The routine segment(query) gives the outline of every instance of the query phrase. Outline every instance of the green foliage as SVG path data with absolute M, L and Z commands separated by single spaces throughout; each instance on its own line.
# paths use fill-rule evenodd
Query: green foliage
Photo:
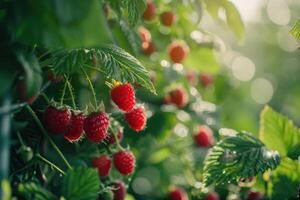
M 77 169 L 69 170 L 63 180 L 62 193 L 63 197 L 67 199 L 85 200 L 96 199 L 100 188 L 100 181 L 98 175 L 98 173 L 96 169 L 88 168 L 75 168 Z
M 291 36 L 292 35 L 298 40 L 300 40 L 300 21 L 299 19 L 291 29 L 290 32 Z
M 300 137 L 300 132 L 299 128 L 295 127 L 292 121 L 285 116 L 278 113 L 268 106 L 266 106 L 261 113 L 260 130 L 259 137 L 267 146 L 269 148 L 278 150 L 282 157 L 288 155 L 290 158 L 295 159 L 300 155 L 299 149 Z
M 9 181 L 5 179 L 4 179 L 2 180 L 1 181 L 1 187 L 0 192 L 1 190 L 0 197 L 3 200 L 10 200 L 11 198 L 11 189 Z
M 44 200 L 53 200 L 57 199 L 57 197 L 47 190 L 42 187 L 42 186 L 37 184 L 33 182 L 29 182 L 31 183 L 22 183 L 18 185 L 18 190 L 21 194 L 23 196 L 27 199 Z
M 132 83 L 137 82 L 155 94 L 155 89 L 150 79 L 149 73 L 141 63 L 133 56 L 122 49 L 116 46 L 112 45 L 103 45 L 99 48 L 87 49 L 61 50 L 55 52 L 50 60 L 46 61 L 47 64 L 51 64 L 56 72 L 59 74 L 79 72 L 82 67 L 88 67 L 99 71 L 109 78 L 125 82 L 130 82 Z M 92 63 L 93 59 L 97 59 L 96 63 Z M 97 66 L 92 67 L 92 64 Z
M 204 172 L 204 181 L 207 186 L 213 183 L 219 184 L 223 183 L 234 182 L 238 181 L 240 178 L 244 178 L 251 177 L 264 172 L 269 169 L 275 169 L 280 162 L 280 158 L 278 153 L 267 149 L 262 142 L 250 134 L 248 133 L 240 133 L 235 136 L 225 138 L 215 145 L 209 152 L 205 161 Z

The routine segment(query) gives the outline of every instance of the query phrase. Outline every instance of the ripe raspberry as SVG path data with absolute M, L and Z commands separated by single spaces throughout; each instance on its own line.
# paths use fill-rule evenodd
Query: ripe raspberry
M 107 131 L 110 123 L 109 118 L 107 114 L 103 112 L 93 112 L 95 113 L 91 113 L 84 121 L 84 130 L 89 140 L 92 142 L 98 143 L 102 141 L 106 138 L 107 134 Z
M 191 70 L 187 70 L 185 75 L 191 86 L 192 84 L 193 86 L 197 85 L 198 80 L 196 79 L 198 78 L 195 72 Z
M 178 42 L 173 42 L 169 47 L 169 56 L 171 60 L 175 63 L 182 63 L 183 61 L 186 57 L 189 51 L 189 48 L 185 45 L 182 44 Z
M 213 84 L 214 80 L 214 77 L 212 75 L 206 74 L 201 74 L 200 77 L 201 85 L 202 83 L 203 87 L 207 88 L 208 87 L 212 84 Z
M 135 166 L 135 157 L 131 151 L 120 151 L 116 153 L 115 153 L 113 157 L 114 165 L 117 170 L 122 174 L 126 176 L 131 174 L 134 172 Z
M 212 192 L 208 193 L 208 194 L 205 199 L 206 200 L 219 200 L 219 195 L 215 192 Z
M 85 118 L 84 114 L 82 113 L 76 113 L 72 112 L 72 114 L 71 118 L 70 123 L 66 132 L 64 136 L 64 138 L 70 142 L 75 142 L 79 140 L 83 134 L 84 130 L 83 131 L 83 126 Z
M 169 93 L 171 100 L 171 102 L 177 106 L 177 107 L 181 108 L 185 106 L 187 104 L 188 100 L 188 96 L 186 92 L 183 88 L 178 88 L 173 90 Z
M 52 72 L 49 72 L 48 75 L 48 80 L 53 82 L 56 83 L 60 82 L 60 81 L 64 80 L 64 76 L 62 75 L 56 75 Z
M 68 128 L 71 118 L 71 113 L 69 109 L 65 108 L 60 109 L 56 108 L 53 106 L 48 106 L 44 113 L 44 121 L 47 128 L 50 132 L 57 134 L 61 133 L 62 134 L 66 132 Z
M 17 89 L 19 98 L 22 102 L 26 102 L 30 105 L 34 103 L 37 98 L 37 96 L 31 96 L 31 97 L 26 94 L 26 86 L 24 78 L 23 80 L 19 80 L 17 84 Z
M 171 191 L 170 195 L 170 199 L 173 200 L 187 200 L 189 199 L 187 194 L 185 190 L 181 188 L 175 188 L 175 189 Z
M 105 140 L 109 143 L 107 144 L 111 144 L 112 145 L 116 143 L 116 141 L 114 136 L 111 132 L 111 134 L 108 134 Z M 123 131 L 121 130 L 119 130 L 117 136 L 118 140 L 121 141 L 123 137 Z
M 257 191 L 251 191 L 253 190 L 249 191 L 248 195 L 247 200 L 261 200 L 263 196 L 262 193 L 261 193 Z
M 144 54 L 149 56 L 153 54 L 155 52 L 155 48 L 154 43 L 150 41 L 151 42 L 143 42 L 142 45 L 142 50 Z
M 125 114 L 125 119 L 128 124 L 128 126 L 132 129 L 136 131 L 140 131 L 144 129 L 146 124 L 147 119 L 143 107 L 137 107 L 130 112 Z
M 112 196 L 114 196 L 114 200 L 124 200 L 127 192 L 126 189 L 125 185 L 122 181 L 118 181 L 114 183 L 113 186 L 114 190 L 113 191 L 114 195 Z
M 197 145 L 201 147 L 207 148 L 211 146 L 213 142 L 213 137 L 211 129 L 209 129 L 209 128 L 205 126 L 201 126 L 198 133 L 194 136 L 194 140 Z
M 150 20 L 154 18 L 153 17 L 155 16 L 156 9 L 154 3 L 153 4 L 152 0 L 147 0 L 147 5 L 146 9 L 143 14 L 143 18 L 146 20 Z
M 172 103 L 171 98 L 169 95 L 166 95 L 163 99 L 163 104 L 167 105 Z
M 176 16 L 173 12 L 169 11 L 162 13 L 161 16 L 161 23 L 166 26 L 170 26 L 174 24 L 176 20 Z
M 126 84 L 122 84 L 118 85 L 111 90 L 111 97 L 113 102 L 117 105 L 119 109 L 126 112 L 130 112 L 133 108 L 135 104 L 136 100 L 135 99 L 135 93 L 134 89 L 132 85 L 128 83 L 124 83 Z
M 93 168 L 94 167 L 98 169 L 98 172 L 99 176 L 103 177 L 108 176 L 111 168 L 112 161 L 108 156 L 104 155 L 100 156 L 98 158 L 94 158 L 92 161 Z
M 150 42 L 151 40 L 151 34 L 148 29 L 145 29 L 147 28 L 141 26 L 141 27 L 138 28 L 138 31 L 141 38 L 142 42 Z

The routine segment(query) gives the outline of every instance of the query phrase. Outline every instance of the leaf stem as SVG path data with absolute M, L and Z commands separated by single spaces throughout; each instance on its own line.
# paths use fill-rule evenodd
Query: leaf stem
M 76 109 L 75 96 L 74 98 L 73 88 L 68 78 L 69 77 L 65 77 L 67 85 L 71 98 L 72 104 L 74 109 Z
M 16 133 L 19 140 L 21 144 L 21 145 L 26 146 L 21 136 L 19 131 L 16 132 Z
M 60 105 L 62 106 L 63 104 L 65 93 L 67 85 L 67 81 L 65 81 L 63 89 L 62 94 L 60 101 Z
M 97 108 L 97 103 L 96 94 L 92 83 L 88 75 L 82 66 L 81 65 L 81 69 L 85 75 L 88 82 L 90 88 L 93 95 L 95 108 Z
M 40 121 L 35 113 L 29 105 L 26 105 L 26 108 L 28 112 L 29 112 L 36 123 L 40 129 L 43 134 L 47 139 L 54 149 L 64 162 L 70 170 L 71 169 L 73 168 L 71 166 L 63 154 L 54 142 L 50 137 Z
M 36 157 L 40 160 L 49 165 L 59 172 L 60 173 L 64 175 L 65 175 L 65 172 L 62 170 L 56 165 L 50 161 L 48 160 L 44 157 L 39 154 L 37 154 Z

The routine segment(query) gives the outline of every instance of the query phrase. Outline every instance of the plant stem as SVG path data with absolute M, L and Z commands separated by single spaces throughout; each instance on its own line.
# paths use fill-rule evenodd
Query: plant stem
M 46 94 L 44 93 L 39 94 L 41 95 L 47 104 L 51 103 L 50 102 L 50 101 Z
M 63 104 L 65 93 L 67 85 L 67 82 L 65 81 L 63 89 L 62 94 L 60 101 L 60 105 L 62 106 Z
M 65 77 L 69 92 L 71 97 L 73 108 L 76 109 L 75 96 L 74 98 L 73 88 L 68 78 L 69 77 Z
M 81 67 L 81 68 L 86 77 L 87 80 L 89 84 L 89 86 L 93 95 L 95 108 L 97 108 L 97 103 L 96 94 L 94 88 L 90 79 L 88 75 L 82 66 Z
M 40 160 L 49 165 L 59 172 L 60 173 L 64 175 L 65 175 L 65 172 L 62 170 L 56 165 L 50 161 L 48 160 L 44 157 L 39 154 L 37 154 L 36 157 Z
M 40 121 L 35 113 L 29 105 L 26 105 L 26 108 L 28 112 L 29 112 L 40 129 L 43 134 L 47 139 L 54 149 L 58 154 L 70 170 L 71 169 L 73 168 L 71 166 L 63 154 L 54 142 L 50 137 Z
M 9 177 L 11 178 L 12 177 L 16 174 L 20 172 L 25 170 L 30 167 L 34 164 L 36 163 L 34 159 L 33 159 L 24 166 L 22 168 L 18 169 L 11 174 L 10 175 Z
M 17 133 L 17 136 L 21 144 L 21 145 L 26 146 L 21 136 L 19 131 L 15 132 Z
M 111 126 L 110 124 L 109 128 L 111 131 L 116 142 L 116 144 L 119 149 L 119 150 L 124 151 L 124 148 L 121 146 L 117 135 L 118 135 L 118 131 L 116 134 L 116 132 Z

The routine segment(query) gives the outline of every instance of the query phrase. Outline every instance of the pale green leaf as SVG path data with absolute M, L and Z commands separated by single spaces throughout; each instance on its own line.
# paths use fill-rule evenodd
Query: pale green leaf
M 290 34 L 293 36 L 298 40 L 300 40 L 300 20 L 298 20 L 292 28 L 291 27 Z

